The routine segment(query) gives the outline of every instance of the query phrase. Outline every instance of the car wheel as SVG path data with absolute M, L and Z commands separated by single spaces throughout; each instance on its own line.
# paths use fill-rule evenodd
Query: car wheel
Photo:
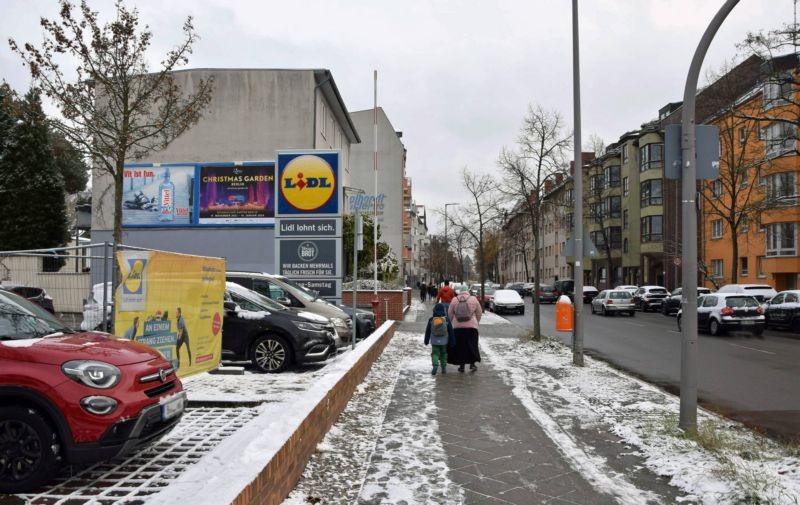
M 276 373 L 285 370 L 291 362 L 291 349 L 282 337 L 270 334 L 259 337 L 252 346 L 251 357 L 252 364 L 261 371 L 269 373 Z
M 719 324 L 715 319 L 711 319 L 709 323 L 709 332 L 712 336 L 716 336 L 720 335 L 721 331 L 721 328 Z
M 681 317 L 679 314 L 677 317 L 677 321 L 678 331 L 680 332 L 682 331 L 681 326 Z
M 595 314 L 595 310 L 593 304 L 590 304 L 590 310 L 592 315 L 594 315 Z
M 520 315 L 524 315 L 525 311 L 524 308 L 522 309 L 520 309 L 519 313 Z
M 633 310 L 629 312 L 629 316 L 631 317 L 635 317 L 635 310 Z
M 13 493 L 27 491 L 42 485 L 53 477 L 60 466 L 58 454 L 58 439 L 50 425 L 34 409 L 18 406 L 0 407 L 0 466 L 0 493 Z
M 798 333 L 800 333 L 800 317 L 798 317 L 793 320 L 790 326 L 793 332 Z
M 605 306 L 601 306 L 601 315 L 605 317 L 608 316 L 608 312 L 606 310 Z

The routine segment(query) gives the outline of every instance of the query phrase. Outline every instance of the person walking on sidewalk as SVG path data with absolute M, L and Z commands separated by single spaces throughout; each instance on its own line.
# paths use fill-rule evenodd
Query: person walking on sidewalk
M 446 373 L 446 367 L 448 359 L 448 347 L 452 347 L 455 343 L 454 329 L 447 315 L 448 305 L 441 303 L 437 303 L 433 309 L 433 315 L 429 320 L 425 331 L 424 344 L 426 345 L 430 344 L 432 348 L 431 352 L 432 366 L 431 374 L 436 376 L 438 364 L 441 364 L 442 375 Z
M 450 304 L 452 300 L 456 295 L 453 289 L 449 285 L 449 280 L 445 280 L 443 286 L 439 290 L 436 298 L 435 303 L 441 303 Z
M 437 293 L 437 289 L 433 281 L 428 286 L 428 298 L 432 300 L 436 297 Z
M 448 363 L 459 365 L 458 372 L 464 372 L 466 363 L 470 365 L 470 370 L 474 372 L 478 369 L 475 363 L 481 361 L 479 346 L 479 323 L 482 316 L 481 304 L 476 297 L 469 294 L 468 286 L 463 286 L 460 293 L 450 303 L 448 310 L 448 315 L 453 323 L 455 338 L 455 347 L 448 357 Z
M 418 283 L 419 290 L 420 294 L 420 298 L 421 302 L 425 302 L 428 289 L 427 285 L 423 282 L 420 284 Z

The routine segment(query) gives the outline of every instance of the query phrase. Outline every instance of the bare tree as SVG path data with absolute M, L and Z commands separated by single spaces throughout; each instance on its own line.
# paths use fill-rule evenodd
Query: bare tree
M 469 195 L 470 201 L 460 206 L 458 212 L 447 215 L 452 227 L 468 236 L 477 249 L 480 279 L 481 285 L 481 301 L 483 298 L 487 269 L 486 246 L 485 242 L 488 231 L 494 227 L 501 217 L 501 213 L 498 204 L 498 192 L 493 176 L 470 171 L 465 167 L 462 171 L 462 183 Z
M 605 153 L 606 145 L 604 140 L 597 134 L 594 133 L 589 135 L 588 139 L 583 147 L 583 151 L 588 151 L 594 153 L 596 158 L 600 158 Z
M 780 28 L 768 31 L 751 32 L 738 47 L 747 53 L 756 55 L 764 61 L 761 66 L 763 82 L 763 107 L 759 110 L 739 113 L 746 119 L 761 121 L 768 147 L 779 151 L 800 154 L 797 147 L 798 133 L 800 126 L 800 54 L 800 26 L 796 22 L 785 24 Z
M 533 255 L 534 287 L 533 295 L 534 305 L 534 338 L 541 338 L 541 327 L 539 305 L 540 263 L 540 245 L 543 213 L 543 199 L 547 181 L 552 181 L 557 173 L 561 173 L 566 154 L 571 145 L 572 134 L 566 130 L 564 120 L 558 111 L 544 109 L 541 105 L 529 106 L 518 140 L 518 151 L 505 148 L 501 151 L 498 162 L 503 178 L 500 188 L 502 193 L 518 202 L 520 211 L 527 214 L 532 236 L 534 240 Z
M 769 162 L 765 158 L 765 151 L 758 138 L 758 120 L 754 118 L 752 112 L 761 108 L 761 103 L 757 98 L 741 102 L 741 86 L 731 64 L 727 64 L 719 72 L 713 86 L 713 92 L 708 95 L 709 106 L 716 111 L 707 121 L 719 127 L 721 154 L 719 165 L 719 177 L 714 180 L 703 180 L 700 194 L 705 204 L 706 222 L 710 222 L 712 227 L 712 238 L 715 233 L 722 235 L 722 225 L 727 226 L 731 234 L 732 256 L 730 275 L 730 283 L 736 283 L 738 278 L 739 244 L 740 233 L 744 232 L 768 203 L 762 197 L 758 182 L 762 167 Z
M 190 16 L 183 24 L 184 39 L 163 58 L 159 69 L 153 73 L 149 70 L 147 52 L 152 42 L 152 33 L 147 26 L 140 30 L 137 9 L 126 9 L 121 0 L 116 1 L 116 19 L 104 25 L 99 24 L 98 12 L 91 10 L 85 0 L 81 0 L 78 10 L 69 0 L 60 0 L 59 20 L 40 19 L 45 37 L 40 48 L 26 42 L 21 48 L 14 39 L 9 40 L 10 47 L 21 56 L 35 83 L 59 108 L 62 119 L 54 122 L 54 127 L 93 162 L 95 170 L 108 174 L 114 179 L 114 241 L 120 242 L 123 186 L 123 168 L 126 160 L 138 160 L 155 151 L 162 149 L 196 123 L 211 99 L 212 80 L 201 80 L 195 83 L 195 93 L 184 93 L 172 76 L 173 70 L 187 63 L 197 37 Z M 66 55 L 78 61 L 75 76 L 68 75 L 58 61 Z

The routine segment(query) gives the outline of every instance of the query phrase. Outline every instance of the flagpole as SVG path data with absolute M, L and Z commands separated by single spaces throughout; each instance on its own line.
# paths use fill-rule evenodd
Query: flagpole
M 374 96 L 373 119 L 373 145 L 374 149 L 373 154 L 374 182 L 373 221 L 373 270 L 374 274 L 373 281 L 373 298 L 371 302 L 377 325 L 380 325 L 379 308 L 380 303 L 377 293 L 377 272 L 378 266 L 377 261 L 378 221 L 378 137 L 377 118 L 378 114 L 377 105 L 377 70 L 374 70 Z M 388 314 L 383 315 L 388 319 Z

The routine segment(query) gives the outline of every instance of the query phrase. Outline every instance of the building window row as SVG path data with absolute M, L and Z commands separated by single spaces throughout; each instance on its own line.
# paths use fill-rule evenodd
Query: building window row
M 797 256 L 797 222 L 783 222 L 781 223 L 774 223 L 766 225 L 766 256 Z
M 654 216 L 649 216 L 641 218 L 641 226 L 640 230 L 641 236 L 641 242 L 657 242 L 663 240 L 663 216 L 659 215 Z
M 797 136 L 797 127 L 787 122 L 775 122 L 763 129 L 765 144 L 765 153 L 768 158 L 774 158 L 796 150 Z
M 641 208 L 656 205 L 662 205 L 663 201 L 663 193 L 662 180 L 658 179 L 643 181 L 640 185 L 640 190 Z
M 654 168 L 660 168 L 663 160 L 663 144 L 649 144 L 640 148 L 640 152 L 639 167 L 640 171 L 645 171 Z

